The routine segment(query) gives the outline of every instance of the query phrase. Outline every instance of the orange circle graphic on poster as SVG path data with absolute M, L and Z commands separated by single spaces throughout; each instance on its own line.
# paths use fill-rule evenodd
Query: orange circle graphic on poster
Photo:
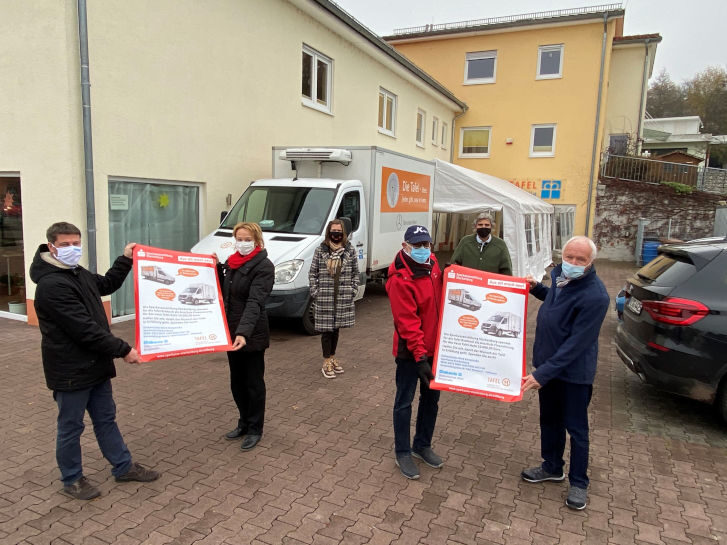
M 175 296 L 175 292 L 169 289 L 161 288 L 155 291 L 156 297 L 163 300 L 170 301 L 174 300 Z
M 475 329 L 479 324 L 479 320 L 475 316 L 466 314 L 459 317 L 458 320 L 459 325 L 465 328 L 471 329 Z
M 198 276 L 199 272 L 197 270 L 189 268 L 181 268 L 179 269 L 178 270 L 178 275 L 186 277 L 194 277 Z
M 490 293 L 486 295 L 485 299 L 489 302 L 497 304 L 503 304 L 507 302 L 507 298 L 503 295 L 498 293 Z

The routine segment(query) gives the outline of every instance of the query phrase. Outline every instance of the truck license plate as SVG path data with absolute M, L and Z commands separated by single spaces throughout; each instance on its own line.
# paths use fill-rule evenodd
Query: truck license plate
M 634 297 L 631 297 L 627 305 L 628 309 L 632 312 L 637 315 L 640 315 L 642 309 L 642 305 L 641 301 L 640 301 Z

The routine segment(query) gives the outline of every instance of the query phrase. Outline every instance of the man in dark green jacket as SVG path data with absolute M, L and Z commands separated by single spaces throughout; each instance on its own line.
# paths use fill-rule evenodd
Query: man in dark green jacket
M 511 260 L 508 248 L 503 240 L 491 234 L 493 221 L 490 215 L 486 213 L 480 213 L 474 222 L 475 233 L 462 238 L 454 252 L 451 262 L 462 266 L 489 272 L 512 276 Z

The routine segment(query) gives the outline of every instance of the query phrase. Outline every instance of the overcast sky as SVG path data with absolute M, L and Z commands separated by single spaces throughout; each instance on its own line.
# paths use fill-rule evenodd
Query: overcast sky
M 675 82 L 679 83 L 711 65 L 727 67 L 727 0 L 624 0 L 622 4 L 626 10 L 624 34 L 660 33 L 663 39 L 658 47 L 652 79 L 665 67 Z M 396 28 L 443 23 L 508 15 L 597 5 L 608 3 L 584 0 L 342 0 L 333 0 L 350 14 L 379 35 L 389 35 Z

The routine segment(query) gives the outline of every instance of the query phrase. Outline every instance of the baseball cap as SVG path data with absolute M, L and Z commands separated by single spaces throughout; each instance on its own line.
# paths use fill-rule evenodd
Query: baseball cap
M 413 225 L 408 227 L 405 233 L 404 240 L 409 243 L 415 244 L 416 243 L 427 242 L 431 243 L 432 241 L 430 234 L 426 227 L 419 225 Z

